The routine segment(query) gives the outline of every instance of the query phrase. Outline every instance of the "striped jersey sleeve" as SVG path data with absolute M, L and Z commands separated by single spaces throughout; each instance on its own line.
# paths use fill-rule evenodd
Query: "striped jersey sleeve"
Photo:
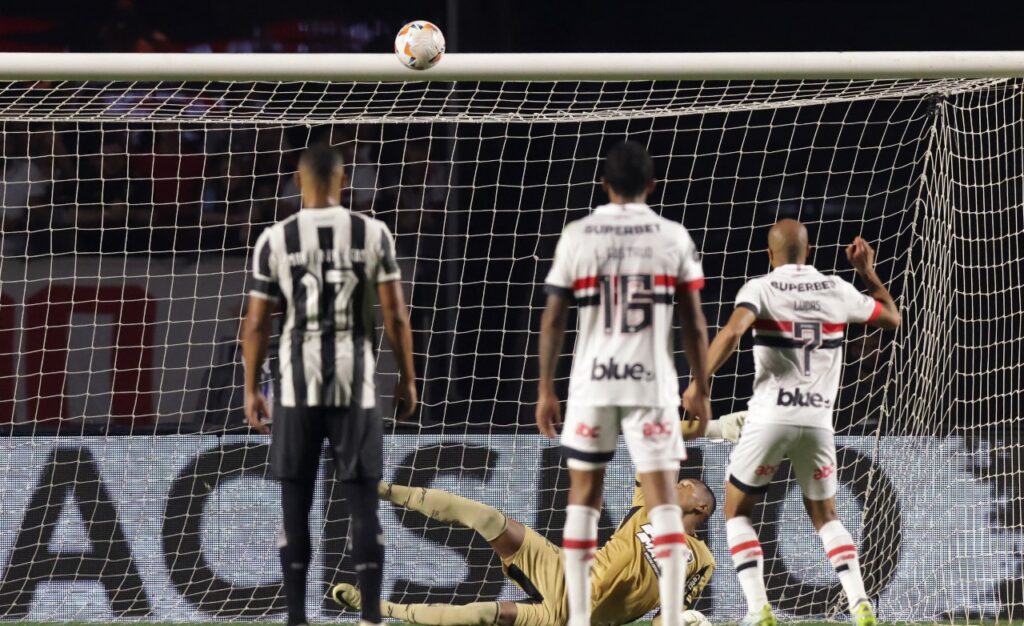
M 381 232 L 379 240 L 378 261 L 376 280 L 377 284 L 401 280 L 401 273 L 396 258 L 394 237 L 385 224 L 379 223 Z
M 851 284 L 839 276 L 834 277 L 838 284 L 841 299 L 846 307 L 848 322 L 857 323 L 865 323 L 873 321 L 878 317 L 882 310 L 882 304 L 870 296 L 860 292 Z
M 252 263 L 252 286 L 250 292 L 251 296 L 277 301 L 281 295 L 278 280 L 276 262 L 272 244 L 272 227 L 268 227 L 260 236 L 255 245 Z

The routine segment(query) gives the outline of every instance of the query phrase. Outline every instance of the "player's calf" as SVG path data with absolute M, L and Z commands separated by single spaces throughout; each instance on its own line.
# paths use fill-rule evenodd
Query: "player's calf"
M 673 459 L 664 459 L 658 462 L 647 461 L 637 461 L 637 465 L 644 468 L 638 477 L 646 501 L 650 507 L 648 515 L 653 529 L 653 543 L 660 574 L 659 579 L 659 591 L 661 610 L 661 625 L 666 626 L 679 626 L 681 619 L 686 568 L 692 554 L 686 542 L 685 530 L 682 519 L 682 510 L 678 503 L 676 484 L 679 462 Z
M 377 485 L 377 481 L 355 481 L 341 483 L 344 496 L 349 505 L 351 517 L 351 550 L 360 586 L 363 621 L 368 624 L 381 624 L 382 620 L 380 604 L 384 559 L 383 534 L 379 523 Z
M 655 556 L 662 573 L 659 579 L 659 587 L 662 621 L 663 626 L 679 626 L 683 607 L 683 592 L 687 565 L 692 557 L 690 550 L 686 543 L 686 536 L 682 521 L 682 511 L 679 505 L 671 504 L 663 504 L 652 508 L 649 512 L 649 518 L 654 529 L 653 543 L 655 548 Z
M 852 537 L 840 521 L 834 520 L 822 526 L 818 532 L 820 538 L 829 560 L 836 572 L 848 599 L 851 613 L 861 604 L 866 604 L 870 606 L 860 570 L 857 549 Z
M 564 564 L 569 615 L 569 626 L 578 626 L 589 625 L 591 598 L 590 573 L 597 546 L 597 535 L 599 516 L 599 510 L 588 506 L 569 504 L 566 509 L 566 520 L 563 537 Z
M 735 570 L 748 605 L 748 615 L 757 615 L 769 606 L 763 576 L 763 551 L 749 517 L 738 516 L 730 519 L 726 522 L 727 539 Z
M 288 626 L 298 626 L 306 623 L 305 604 L 307 577 L 308 568 L 311 556 L 311 548 L 309 532 L 309 512 L 312 502 L 312 481 L 290 480 L 281 480 L 281 492 L 283 516 L 283 527 L 279 540 L 279 549 L 288 616 L 287 620 Z

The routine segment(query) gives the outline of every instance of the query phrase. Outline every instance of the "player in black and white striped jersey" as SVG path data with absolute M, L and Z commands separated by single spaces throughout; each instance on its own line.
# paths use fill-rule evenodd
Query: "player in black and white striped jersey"
M 352 551 L 363 597 L 363 624 L 380 624 L 379 603 L 383 562 L 383 544 L 377 511 L 377 486 L 382 470 L 382 423 L 376 411 L 374 325 L 374 306 L 380 298 L 385 330 L 399 365 L 400 380 L 395 392 L 397 418 L 411 417 L 417 403 L 411 334 L 391 233 L 383 223 L 339 206 L 346 175 L 340 155 L 326 144 L 307 149 L 300 159 L 298 179 L 304 209 L 267 229 L 257 240 L 253 256 L 252 286 L 243 333 L 243 351 L 246 368 L 245 412 L 250 426 L 260 432 L 270 432 L 268 403 L 259 386 L 259 375 L 269 341 L 271 316 L 277 303 L 283 303 L 284 316 L 279 345 L 280 390 L 274 411 L 271 462 L 273 475 L 281 481 L 284 524 L 281 540 L 281 556 L 289 625 L 305 624 L 306 577 L 311 554 L 309 519 L 323 441 L 326 437 L 352 517 Z

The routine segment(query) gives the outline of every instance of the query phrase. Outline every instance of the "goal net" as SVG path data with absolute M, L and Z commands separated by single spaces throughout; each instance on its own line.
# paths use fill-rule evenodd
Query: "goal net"
M 604 200 L 597 183 L 602 155 L 625 137 L 645 144 L 654 156 L 658 185 L 649 203 L 658 213 L 687 225 L 701 252 L 707 283 L 702 295 L 710 326 L 725 322 L 742 282 L 767 272 L 766 227 L 785 216 L 808 224 L 816 267 L 854 280 L 842 250 L 858 234 L 877 247 L 879 271 L 905 312 L 897 332 L 850 329 L 835 419 L 839 448 L 839 515 L 860 546 L 866 582 L 882 620 L 1019 619 L 1024 615 L 1024 457 L 1021 437 L 1024 280 L 1024 114 L 1020 80 L 987 79 L 409 82 L 0 82 L 2 145 L 0 279 L 0 619 L 194 621 L 280 619 L 284 606 L 276 544 L 280 497 L 267 469 L 267 440 L 244 427 L 238 326 L 244 307 L 251 245 L 263 228 L 300 207 L 293 175 L 300 150 L 316 140 L 336 144 L 350 166 L 345 205 L 385 221 L 394 233 L 412 320 L 422 402 L 418 424 L 386 426 L 386 480 L 440 488 L 492 505 L 559 544 L 569 481 L 556 445 L 538 436 L 533 423 L 538 325 L 546 274 L 562 227 Z M 385 503 L 381 511 L 387 545 L 385 596 L 399 602 L 462 602 L 523 599 L 483 539 Z M 786 619 L 842 619 L 846 604 L 784 464 L 758 516 L 770 599 Z M 308 604 L 313 619 L 345 619 L 323 596 L 331 583 L 356 580 L 347 549 L 348 515 L 325 460 L 313 512 L 314 547 Z M 720 566 L 696 607 L 715 621 L 736 621 L 744 610 L 718 511 L 702 532 Z M 753 376 L 749 343 L 712 384 L 715 414 L 745 409 Z M 607 539 L 630 506 L 634 472 L 623 447 L 610 466 L 600 538 Z M 683 475 L 703 478 L 722 499 L 729 444 L 690 442 Z M 396 364 L 383 344 L 377 361 L 381 411 L 388 414 Z M 568 358 L 560 370 L 563 397 Z M 273 388 L 273 361 L 264 377 Z

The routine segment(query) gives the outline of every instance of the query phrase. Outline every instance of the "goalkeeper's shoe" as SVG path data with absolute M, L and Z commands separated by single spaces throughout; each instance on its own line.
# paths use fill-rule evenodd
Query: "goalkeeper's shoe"
M 870 601 L 866 600 L 862 600 L 852 609 L 852 621 L 855 626 L 877 626 L 877 619 Z
M 350 612 L 359 612 L 361 609 L 361 595 L 357 588 L 350 584 L 342 583 L 331 588 L 330 596 L 334 602 Z
M 770 604 L 765 604 L 760 610 L 749 613 L 740 621 L 739 626 L 778 626 L 778 622 L 772 612 Z

